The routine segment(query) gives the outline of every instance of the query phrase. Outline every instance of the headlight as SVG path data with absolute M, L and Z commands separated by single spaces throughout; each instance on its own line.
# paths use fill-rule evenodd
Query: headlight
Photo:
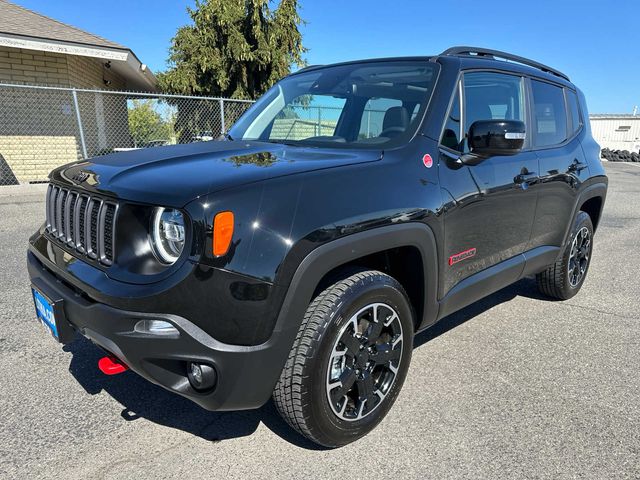
M 178 259 L 184 248 L 185 240 L 185 223 L 183 214 L 179 211 L 175 209 L 167 209 L 160 207 L 156 208 L 152 218 L 151 233 L 151 241 L 154 252 L 159 260 L 166 264 L 172 264 Z

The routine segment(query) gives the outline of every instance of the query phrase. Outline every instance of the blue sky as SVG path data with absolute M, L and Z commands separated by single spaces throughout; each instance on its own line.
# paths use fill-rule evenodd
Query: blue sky
M 322 64 L 353 59 L 390 56 L 434 54 L 454 45 L 475 45 L 504 50 L 535 59 L 565 72 L 585 92 L 591 113 L 630 113 L 635 105 L 640 105 L 640 0 L 599 1 L 555 0 L 517 1 L 495 0 L 488 2 L 473 0 L 442 1 L 410 0 L 300 0 L 302 17 L 308 22 L 303 28 L 304 44 L 310 49 L 306 56 L 309 64 Z M 178 27 L 190 21 L 185 8 L 195 2 L 186 0 L 112 0 L 105 2 L 86 0 L 13 0 L 18 4 L 128 46 L 155 71 L 164 69 L 170 40 Z

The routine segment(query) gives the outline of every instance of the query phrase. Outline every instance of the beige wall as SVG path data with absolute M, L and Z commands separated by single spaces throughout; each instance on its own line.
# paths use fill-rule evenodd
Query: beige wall
M 64 56 L 59 54 L 0 47 L 0 81 L 4 83 L 35 84 L 59 86 L 69 86 L 67 64 Z
M 5 47 L 0 47 L 0 83 L 11 83 L 71 87 L 79 88 L 125 90 L 125 80 L 110 69 L 105 69 L 101 60 L 86 57 Z M 105 85 L 104 80 L 110 81 L 110 85 Z
M 56 167 L 81 158 L 79 148 L 75 136 L 71 135 L 39 136 L 0 136 L 0 151 L 17 179 L 22 183 L 45 180 L 49 172 Z
M 103 63 L 91 58 L 76 56 L 67 56 L 67 61 L 69 76 L 69 83 L 72 87 L 93 89 L 110 90 L 126 90 L 126 81 L 111 69 L 103 68 Z M 105 85 L 104 79 L 110 84 Z
M 69 92 L 0 87 L 0 153 L 18 181 L 22 183 L 45 180 L 48 172 L 59 166 L 82 158 L 73 99 Z M 10 48 L 0 47 L 0 83 L 24 84 L 108 90 L 124 90 L 126 86 L 125 80 L 111 69 L 105 69 L 102 62 L 92 58 Z M 126 97 L 78 92 L 78 98 L 88 154 L 94 155 L 114 146 L 125 147 L 131 146 L 129 139 Z M 0 185 L 3 179 L 1 170 L 7 168 L 0 159 Z M 111 83 L 106 86 L 104 79 Z

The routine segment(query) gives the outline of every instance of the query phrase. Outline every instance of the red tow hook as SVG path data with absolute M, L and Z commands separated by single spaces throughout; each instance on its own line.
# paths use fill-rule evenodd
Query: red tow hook
M 98 361 L 98 367 L 103 374 L 110 375 L 114 375 L 119 374 L 128 370 L 129 368 L 126 364 L 122 363 L 117 357 L 110 355 L 103 357 Z

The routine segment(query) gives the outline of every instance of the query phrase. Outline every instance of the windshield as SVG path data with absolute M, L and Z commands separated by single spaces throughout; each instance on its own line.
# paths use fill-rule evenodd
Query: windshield
M 384 61 L 339 65 L 295 74 L 285 78 L 269 90 L 238 120 L 229 133 L 234 140 L 252 140 L 305 146 L 378 148 L 398 145 L 407 140 L 414 134 L 425 110 L 433 88 L 438 68 L 437 64 L 423 61 Z

